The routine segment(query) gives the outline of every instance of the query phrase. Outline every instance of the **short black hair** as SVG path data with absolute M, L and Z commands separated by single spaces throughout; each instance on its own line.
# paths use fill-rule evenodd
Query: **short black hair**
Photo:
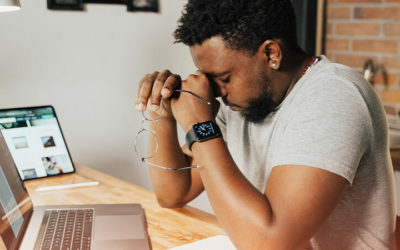
M 178 21 L 178 26 L 174 33 L 176 41 L 191 46 L 202 43 L 209 38 L 216 36 L 221 36 L 228 47 L 232 49 L 243 50 L 254 54 L 262 43 L 269 39 L 281 39 L 285 44 L 289 48 L 296 50 L 299 48 L 297 43 L 296 28 L 296 20 L 293 6 L 290 0 L 189 0 L 185 6 L 181 17 Z

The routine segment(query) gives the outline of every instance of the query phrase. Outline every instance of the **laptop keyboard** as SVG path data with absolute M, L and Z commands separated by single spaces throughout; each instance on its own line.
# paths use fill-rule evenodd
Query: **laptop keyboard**
M 47 210 L 45 213 L 44 220 L 47 219 L 47 223 L 40 249 L 45 250 L 52 250 L 56 249 L 63 250 L 83 250 L 90 249 L 91 247 L 92 230 L 94 209 L 70 209 L 64 210 Z

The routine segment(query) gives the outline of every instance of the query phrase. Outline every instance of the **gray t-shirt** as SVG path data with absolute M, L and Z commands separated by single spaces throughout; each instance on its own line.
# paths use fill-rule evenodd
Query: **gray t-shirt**
M 217 119 L 232 156 L 240 170 L 260 192 L 264 191 L 270 173 L 273 167 L 281 165 L 305 165 L 327 170 L 343 177 L 351 184 L 333 212 L 310 241 L 310 249 L 394 249 L 395 210 L 394 179 L 388 144 L 388 131 L 386 118 L 381 104 L 372 87 L 356 72 L 346 66 L 330 62 L 326 57 L 322 56 L 318 63 L 309 68 L 305 75 L 299 80 L 281 104 L 279 110 L 271 114 L 259 125 L 245 121 L 238 112 L 234 112 L 224 105 L 221 106 Z

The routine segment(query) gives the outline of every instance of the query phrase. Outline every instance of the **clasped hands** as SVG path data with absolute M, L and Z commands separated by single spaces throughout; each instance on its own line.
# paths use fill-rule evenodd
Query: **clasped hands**
M 206 75 L 197 70 L 195 74 L 191 74 L 186 80 L 181 80 L 180 76 L 167 70 L 145 75 L 140 82 L 137 93 L 135 106 L 138 111 L 143 111 L 148 110 L 149 113 L 162 113 L 162 119 L 176 120 L 185 132 L 189 131 L 193 125 L 199 122 L 210 121 L 214 121 L 217 112 L 219 108 L 219 103 L 215 98 L 214 90 L 211 82 Z M 210 101 L 210 104 L 191 94 L 183 92 L 173 91 L 179 89 L 192 92 L 206 100 Z M 165 112 L 160 112 L 164 108 Z

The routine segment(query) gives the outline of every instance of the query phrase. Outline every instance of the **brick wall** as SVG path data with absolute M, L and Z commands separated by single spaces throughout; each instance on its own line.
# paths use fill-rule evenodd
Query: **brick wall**
M 400 110 L 400 0 L 326 0 L 326 7 L 325 48 L 324 53 L 332 60 L 355 68 L 361 72 L 366 61 L 369 59 L 373 60 L 376 72 L 373 83 L 383 102 L 390 122 L 395 118 L 400 121 L 398 114 Z

